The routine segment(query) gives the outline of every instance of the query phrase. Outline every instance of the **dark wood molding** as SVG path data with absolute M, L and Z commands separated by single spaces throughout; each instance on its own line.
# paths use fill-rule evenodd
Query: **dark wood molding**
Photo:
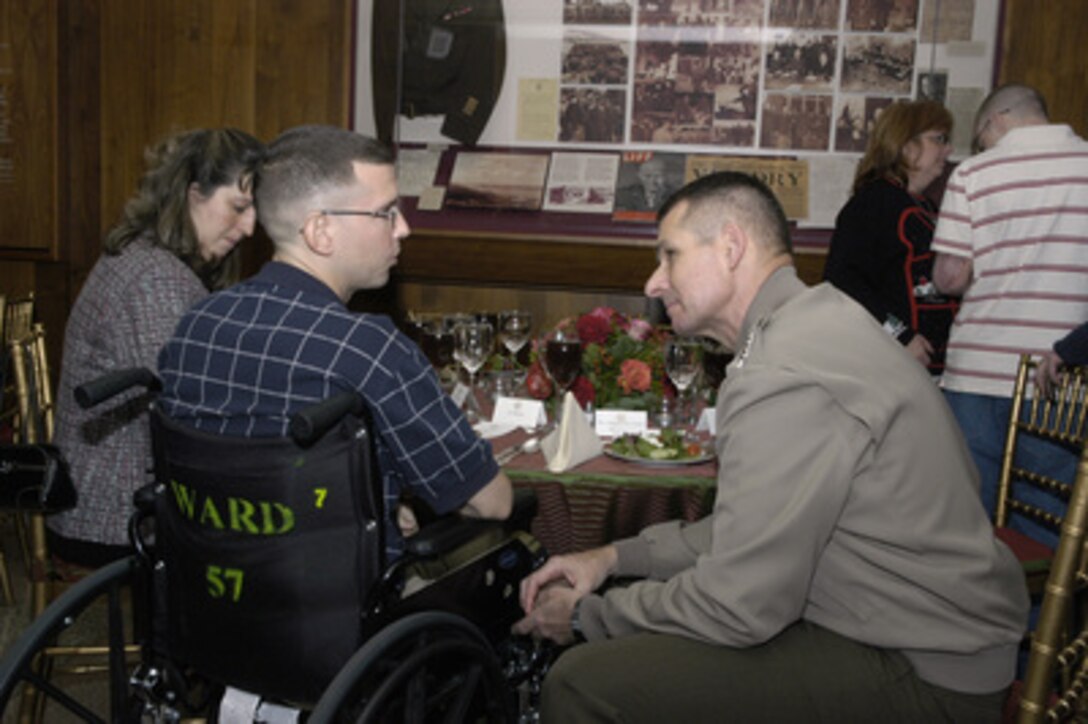
M 432 231 L 416 231 L 404 243 L 395 276 L 402 281 L 473 285 L 505 286 L 626 292 L 638 289 L 655 266 L 654 247 L 588 242 L 552 242 L 504 236 L 461 235 Z
M 503 236 L 457 234 L 431 230 L 417 231 L 404 241 L 398 265 L 394 271 L 394 280 L 406 282 L 446 284 L 470 286 L 502 286 L 547 289 L 626 293 L 639 292 L 656 265 L 655 248 L 646 244 L 581 241 L 550 241 Z M 795 257 L 800 276 L 809 283 L 817 283 L 822 277 L 824 254 L 799 252 Z

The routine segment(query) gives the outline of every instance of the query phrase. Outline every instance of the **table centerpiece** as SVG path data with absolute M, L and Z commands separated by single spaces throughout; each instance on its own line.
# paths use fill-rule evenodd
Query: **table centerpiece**
M 580 315 L 563 319 L 554 328 L 576 334 L 582 345 L 581 371 L 570 389 L 584 409 L 591 404 L 598 409 L 607 408 L 653 410 L 667 390 L 664 371 L 663 344 L 668 335 L 668 328 L 653 325 L 641 317 L 624 314 L 611 307 L 602 306 Z M 552 396 L 553 387 L 543 363 L 543 350 L 535 344 L 525 386 L 532 397 L 545 400 Z

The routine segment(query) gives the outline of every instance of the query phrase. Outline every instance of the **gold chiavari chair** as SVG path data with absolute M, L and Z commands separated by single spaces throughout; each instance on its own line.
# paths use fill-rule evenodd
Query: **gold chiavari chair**
M 1029 355 L 1023 355 L 1019 363 L 1000 475 L 995 523 L 997 535 L 1011 548 L 1023 565 L 1032 594 L 1041 594 L 1051 567 L 1054 549 L 1008 526 L 1013 515 L 1019 515 L 1043 528 L 1057 532 L 1061 529 L 1063 516 L 1058 512 L 1072 496 L 1073 486 L 1069 481 L 1058 480 L 1031 468 L 1029 459 L 1016 454 L 1027 439 L 1049 443 L 1065 450 L 1072 456 L 1080 457 L 1088 445 L 1088 431 L 1086 403 L 1088 396 L 1088 367 L 1074 367 L 1065 369 L 1050 395 L 1044 399 L 1039 395 L 1028 397 L 1028 390 L 1032 386 L 1037 364 Z
M 9 346 L 19 412 L 18 442 L 25 444 L 46 444 L 52 441 L 54 426 L 54 409 L 52 388 L 46 350 L 45 330 L 42 324 L 33 324 L 30 333 L 23 338 L 14 340 Z M 28 516 L 29 534 L 29 576 L 32 583 L 32 610 L 35 617 L 43 611 L 49 600 L 49 577 L 50 564 L 46 539 L 44 514 L 32 511 Z
M 1088 451 L 1082 451 L 1079 461 L 1071 499 L 1064 517 L 1059 542 L 1050 566 L 1037 624 L 1031 638 L 1030 655 L 1020 696 L 1017 719 L 1020 724 L 1036 724 L 1044 722 L 1085 721 L 1086 709 L 1083 697 L 1088 687 L 1088 620 L 1084 598 L 1088 584 L 1088 556 L 1086 552 L 1086 527 L 1088 523 Z
M 16 401 L 17 392 L 9 353 L 12 343 L 30 336 L 34 309 L 34 294 L 30 294 L 16 299 L 5 299 L 1 316 L 3 327 L 3 349 L 0 370 L 0 424 L 0 441 L 17 442 L 18 429 L 21 424 L 19 407 Z
M 54 431 L 54 401 L 46 347 L 46 335 L 43 325 L 34 323 L 27 336 L 14 340 L 8 345 L 18 411 L 17 443 L 28 445 L 50 445 Z M 69 582 L 57 573 L 49 552 L 46 534 L 45 513 L 40 510 L 16 511 L 16 520 L 26 519 L 26 526 L 29 530 L 27 555 L 31 595 L 31 608 L 34 618 L 38 617 Z M 102 662 L 109 648 L 98 642 L 99 636 L 84 632 L 80 637 L 93 640 L 76 642 L 61 640 L 44 650 L 38 665 L 39 675 L 47 681 L 52 675 L 58 661 L 63 662 L 63 671 L 70 674 L 99 673 L 105 668 Z M 45 698 L 38 696 L 33 687 L 27 687 L 24 692 L 21 721 L 43 721 Z M 128 646 L 125 651 L 132 656 L 136 651 L 134 646 Z
M 5 550 L 0 545 L 0 594 L 2 594 L 7 605 L 14 603 L 14 598 Z M 8 360 L 7 359 L 7 345 L 3 343 L 0 347 L 0 420 L 3 420 L 4 402 L 4 394 L 6 387 Z M 6 340 L 6 295 L 0 293 L 0 340 Z
M 0 320 L 3 326 L 3 344 L 0 348 L 0 441 L 20 442 L 24 420 L 18 400 L 18 391 L 10 351 L 15 343 L 30 335 L 34 309 L 34 294 L 30 293 L 23 297 L 9 300 L 5 297 L 0 305 Z M 0 585 L 5 601 L 9 604 L 15 602 L 5 553 L 0 550 Z M 27 548 L 27 537 L 22 518 L 16 515 L 14 519 L 20 543 L 24 550 L 24 561 L 29 566 L 29 552 Z

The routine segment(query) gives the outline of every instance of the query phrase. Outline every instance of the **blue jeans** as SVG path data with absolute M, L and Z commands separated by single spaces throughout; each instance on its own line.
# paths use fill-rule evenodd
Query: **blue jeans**
M 995 515 L 1001 465 L 1012 402 L 1011 398 L 1005 398 L 944 390 L 945 397 L 959 424 L 980 475 L 982 503 L 992 519 Z M 1058 445 L 1026 436 L 1020 436 L 1015 464 L 1072 484 L 1078 459 L 1073 453 Z M 1050 546 L 1056 546 L 1058 533 L 1014 514 L 1010 519 L 1008 526 Z M 1026 484 L 1017 495 L 1020 499 L 1031 502 L 1055 514 L 1064 515 L 1065 501 Z

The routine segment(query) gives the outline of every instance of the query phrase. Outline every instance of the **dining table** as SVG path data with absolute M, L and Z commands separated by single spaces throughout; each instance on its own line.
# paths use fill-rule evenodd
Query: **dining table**
M 636 535 L 647 525 L 677 519 L 692 521 L 700 519 L 711 511 L 716 488 L 717 462 L 713 458 L 699 463 L 671 463 L 631 461 L 602 454 L 562 472 L 549 472 L 543 453 L 537 450 L 518 454 L 502 466 L 515 488 L 534 490 L 539 506 L 531 531 L 549 554 L 563 554 L 594 548 L 619 539 Z M 490 440 L 496 453 L 522 445 L 531 435 L 519 429 Z

